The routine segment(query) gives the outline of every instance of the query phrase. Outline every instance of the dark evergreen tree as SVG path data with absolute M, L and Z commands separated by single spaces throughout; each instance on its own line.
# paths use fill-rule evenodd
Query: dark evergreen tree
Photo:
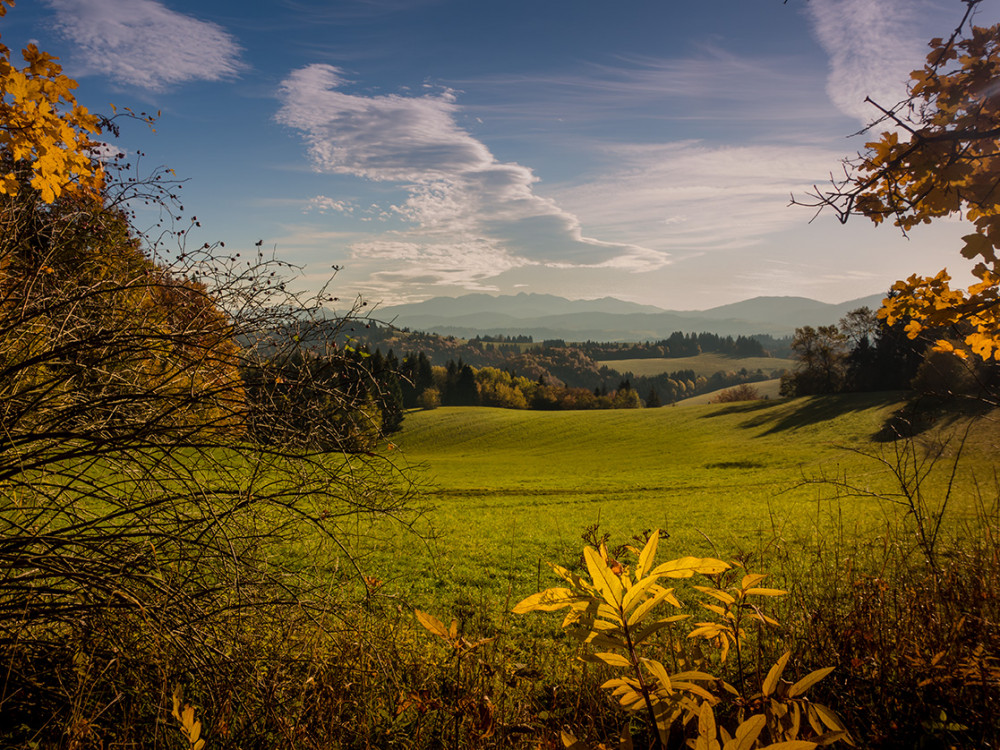
M 376 353 L 369 360 L 369 365 L 375 390 L 375 400 L 382 416 L 382 434 L 390 434 L 399 430 L 404 417 L 403 406 L 403 396 L 398 373 L 399 364 L 392 350 L 383 358 L 380 352 L 377 348 Z
M 468 365 L 463 365 L 459 371 L 455 384 L 452 396 L 453 404 L 459 406 L 477 406 L 479 403 L 478 390 L 476 384 L 474 370 Z
M 417 390 L 418 395 L 434 385 L 433 371 L 431 363 L 425 353 L 421 351 L 417 358 L 414 384 Z
M 399 379 L 403 401 L 403 406 L 408 409 L 416 407 L 417 392 L 416 385 L 416 355 L 411 353 L 405 356 L 399 368 Z
M 457 363 L 453 360 L 449 360 L 446 365 L 446 372 L 444 385 L 442 395 L 442 405 L 456 405 L 455 400 L 456 394 L 455 394 L 461 360 Z

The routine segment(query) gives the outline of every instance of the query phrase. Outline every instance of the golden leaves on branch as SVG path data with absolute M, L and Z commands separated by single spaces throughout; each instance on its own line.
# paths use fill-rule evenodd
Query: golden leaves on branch
M 31 44 L 22 51 L 23 67 L 17 67 L 12 63 L 10 50 L 0 43 L 0 152 L 5 162 L 0 170 L 0 194 L 17 195 L 27 182 L 36 191 L 44 203 L 51 203 L 64 194 L 87 196 L 98 196 L 103 184 L 103 169 L 92 153 L 97 144 L 90 137 L 100 133 L 98 118 L 76 102 L 73 92 L 78 83 L 63 74 L 57 59 Z M 11 0 L 1 0 L 0 16 L 4 15 Z
M 882 109 L 884 121 L 896 127 L 868 144 L 847 181 L 831 194 L 820 196 L 820 205 L 834 206 L 844 220 L 849 213 L 861 213 L 877 224 L 889 218 L 904 231 L 943 217 L 958 216 L 972 223 L 975 231 L 963 237 L 962 256 L 976 262 L 972 272 L 978 281 L 964 289 L 953 289 L 947 270 L 932 277 L 913 276 L 896 284 L 879 314 L 891 324 L 906 320 L 908 336 L 915 337 L 926 329 L 953 328 L 961 341 L 958 345 L 939 339 L 935 348 L 964 357 L 971 353 L 983 359 L 1000 359 L 1000 314 L 997 310 L 1000 281 L 997 252 L 1000 247 L 1000 45 L 1000 24 L 989 27 L 969 27 L 963 37 L 933 38 L 924 68 L 912 72 L 908 99 L 891 110 Z

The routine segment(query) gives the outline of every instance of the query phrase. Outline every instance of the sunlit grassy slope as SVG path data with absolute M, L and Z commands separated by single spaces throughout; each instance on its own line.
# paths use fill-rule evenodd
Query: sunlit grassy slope
M 791 369 L 797 364 L 793 360 L 777 358 L 757 357 L 730 357 L 715 353 L 704 353 L 693 357 L 673 358 L 657 358 L 610 360 L 599 361 L 597 365 L 609 367 L 621 373 L 630 372 L 638 376 L 651 376 L 683 370 L 693 370 L 696 376 L 708 377 L 719 371 L 738 371 L 743 368 L 751 372 L 761 369 L 768 374 L 775 370 Z
M 844 496 L 833 486 L 815 480 L 844 480 L 864 491 L 890 490 L 893 486 L 884 467 L 863 453 L 892 449 L 871 439 L 900 403 L 897 394 L 868 394 L 831 397 L 638 410 L 570 412 L 534 412 L 479 408 L 448 408 L 408 414 L 393 454 L 413 469 L 423 487 L 419 499 L 429 507 L 422 530 L 434 536 L 425 544 L 398 530 L 390 530 L 370 560 L 409 601 L 455 597 L 522 596 L 550 575 L 543 561 L 571 562 L 579 556 L 583 528 L 596 522 L 617 541 L 648 528 L 663 527 L 672 534 L 659 555 L 714 554 L 725 556 L 756 549 L 775 537 L 804 546 L 839 533 L 864 533 L 896 517 L 899 509 L 880 500 Z M 986 444 L 967 452 L 969 462 L 980 460 L 993 448 Z M 372 538 L 358 528 L 362 547 Z
M 758 397 L 763 398 L 775 399 L 780 398 L 780 379 L 772 379 L 749 384 L 757 391 Z M 727 390 L 727 387 L 710 392 L 691 397 L 677 402 L 677 406 L 706 405 L 715 402 L 721 393 Z

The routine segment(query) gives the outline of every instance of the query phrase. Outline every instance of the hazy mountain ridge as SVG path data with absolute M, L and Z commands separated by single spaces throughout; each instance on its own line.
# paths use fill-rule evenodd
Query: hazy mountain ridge
M 458 315 L 463 316 L 485 313 L 492 313 L 519 319 L 585 312 L 595 312 L 611 314 L 646 313 L 657 313 L 664 312 L 661 308 L 624 301 L 611 297 L 589 300 L 571 300 L 553 295 L 529 293 L 496 296 L 483 293 L 465 295 L 458 297 L 436 297 L 422 302 L 378 308 L 381 313 L 388 313 L 394 316 L 408 316 L 414 314 L 425 316 L 448 318 Z
M 559 338 L 570 340 L 641 341 L 665 338 L 675 331 L 715 333 L 721 335 L 747 335 L 761 333 L 777 336 L 791 335 L 796 327 L 834 324 L 848 312 L 863 306 L 878 308 L 883 295 L 873 295 L 836 304 L 825 303 L 803 297 L 758 297 L 701 311 L 671 311 L 607 297 L 595 300 L 568 300 L 555 295 L 523 294 L 500 296 L 473 294 L 455 298 L 439 297 L 419 303 L 378 308 L 372 314 L 373 318 L 402 327 L 467 338 L 479 335 L 532 335 L 536 340 Z

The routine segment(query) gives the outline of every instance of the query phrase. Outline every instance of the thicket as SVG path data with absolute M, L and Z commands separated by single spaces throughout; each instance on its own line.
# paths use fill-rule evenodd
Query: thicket
M 738 386 L 721 391 L 714 399 L 714 403 L 728 403 L 744 401 L 757 400 L 761 398 L 758 390 L 751 385 L 747 384 Z
M 693 396 L 722 389 L 739 387 L 777 378 L 784 373 L 784 369 L 765 371 L 759 368 L 751 371 L 744 367 L 738 370 L 718 371 L 709 376 L 698 375 L 692 370 L 681 370 L 654 376 L 637 376 L 629 372 L 623 373 L 641 393 L 655 391 L 663 402 L 670 403 Z
M 526 342 L 513 342 L 514 336 L 495 342 L 479 337 L 465 342 L 449 337 L 395 330 L 367 319 L 355 321 L 337 333 L 339 345 L 355 346 L 379 356 L 381 351 L 387 351 L 385 358 L 395 360 L 394 351 L 406 352 L 397 370 L 405 408 L 415 408 L 422 392 L 432 387 L 436 390 L 430 400 L 442 401 L 441 382 L 431 383 L 428 368 L 435 365 L 446 368 L 467 366 L 475 370 L 499 370 L 530 380 L 544 379 L 547 385 L 574 389 L 574 395 L 567 402 L 589 403 L 585 408 L 608 408 L 594 405 L 580 390 L 593 391 L 597 397 L 607 396 L 617 383 L 627 379 L 637 391 L 646 395 L 655 390 L 661 403 L 670 403 L 692 396 L 732 386 L 779 377 L 784 369 L 749 371 L 745 368 L 717 372 L 709 376 L 698 376 L 692 370 L 684 368 L 654 376 L 641 376 L 598 365 L 598 360 L 633 359 L 693 356 L 707 352 L 732 356 L 787 356 L 791 339 L 775 339 L 766 336 L 740 337 L 723 337 L 713 334 L 676 334 L 664 342 L 635 344 L 550 341 L 531 346 Z M 664 344 L 674 341 L 675 354 L 665 353 Z M 471 405 L 475 401 L 467 397 L 461 403 Z
M 772 344 L 776 348 L 780 347 L 780 341 L 765 335 L 744 336 L 740 335 L 735 338 L 706 332 L 685 334 L 679 330 L 666 339 L 658 341 L 632 344 L 587 342 L 577 345 L 589 356 L 596 360 L 607 360 L 653 358 L 677 358 L 695 356 L 703 352 L 712 352 L 737 357 L 755 357 L 782 356 L 772 352 L 766 344 Z
M 630 372 L 622 373 L 606 368 L 594 373 L 592 366 L 588 381 L 598 383 L 589 388 L 570 385 L 551 374 L 551 369 L 562 370 L 552 364 L 552 358 L 542 360 L 529 353 L 507 360 L 508 364 L 519 364 L 523 369 L 490 366 L 475 368 L 460 360 L 449 360 L 446 366 L 434 366 L 424 352 L 406 355 L 397 368 L 402 408 L 446 406 L 488 406 L 513 409 L 568 410 L 656 407 L 705 392 L 762 381 L 776 375 L 759 370 L 719 371 L 708 377 L 697 375 L 693 370 L 687 369 L 655 376 L 636 376 Z M 564 367 L 570 369 L 572 381 L 579 381 L 579 364 L 571 355 Z M 391 351 L 385 361 L 396 362 Z M 571 350 L 555 349 L 562 354 Z
M 403 358 L 400 370 L 403 383 L 401 390 L 403 407 L 470 406 L 487 406 L 503 408 L 551 410 L 637 408 L 643 403 L 627 379 L 621 381 L 615 391 L 569 387 L 560 382 L 552 382 L 542 373 L 535 379 L 513 373 L 509 370 L 492 367 L 474 368 L 461 361 L 450 360 L 445 367 L 433 366 L 423 352 Z
M 261 362 L 244 364 L 241 372 L 246 388 L 251 432 L 255 439 L 266 444 L 303 445 L 316 449 L 357 453 L 373 451 L 381 439 L 399 430 L 403 421 L 404 401 L 398 362 L 391 352 L 384 358 L 378 350 L 373 355 L 366 348 L 338 347 L 335 342 L 328 342 L 322 354 L 315 342 L 308 346 L 301 345 L 303 321 L 296 320 L 284 336 L 293 343 L 281 351 L 269 351 Z
M 600 360 L 655 358 L 680 358 L 710 352 L 737 357 L 788 357 L 791 337 L 775 337 L 765 334 L 731 337 L 711 333 L 675 332 L 666 339 L 642 342 L 572 342 L 556 339 L 536 343 L 530 335 L 478 335 L 464 342 L 454 337 L 401 329 L 366 319 L 365 324 L 353 327 L 352 333 L 371 348 L 394 349 L 400 351 L 422 351 L 437 363 L 460 358 L 474 366 L 502 366 L 504 357 L 524 353 L 543 355 L 549 350 L 569 348 L 578 350 L 589 359 Z

